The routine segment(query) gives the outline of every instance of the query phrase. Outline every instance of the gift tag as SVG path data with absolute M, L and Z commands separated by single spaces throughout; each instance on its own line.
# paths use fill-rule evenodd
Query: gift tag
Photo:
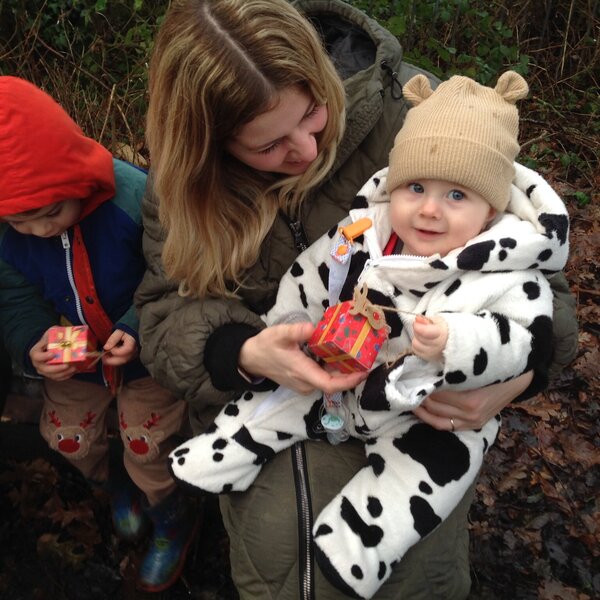
M 340 234 L 337 239 L 331 251 L 331 255 L 338 263 L 342 264 L 346 264 L 351 257 L 352 253 L 351 241 L 346 238 L 343 234 Z
M 353 252 L 353 243 L 355 238 L 361 235 L 372 226 L 372 220 L 366 217 L 339 229 L 339 235 L 331 251 L 331 255 L 335 260 L 341 264 L 346 264 L 350 258 Z

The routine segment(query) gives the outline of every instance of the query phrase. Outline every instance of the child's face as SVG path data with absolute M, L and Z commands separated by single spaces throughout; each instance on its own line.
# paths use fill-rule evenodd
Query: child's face
M 3 219 L 18 232 L 24 235 L 33 235 L 38 237 L 47 238 L 60 235 L 77 222 L 81 214 L 82 205 L 80 200 L 65 200 L 67 201 L 57 202 L 34 211 L 29 211 L 8 216 Z
M 394 189 L 391 195 L 391 223 L 393 229 L 404 243 L 402 254 L 421 256 L 430 256 L 438 253 L 443 257 L 454 249 L 464 245 L 483 230 L 486 224 L 494 218 L 496 212 L 483 197 L 468 188 L 447 182 L 435 180 L 422 180 L 404 184 Z

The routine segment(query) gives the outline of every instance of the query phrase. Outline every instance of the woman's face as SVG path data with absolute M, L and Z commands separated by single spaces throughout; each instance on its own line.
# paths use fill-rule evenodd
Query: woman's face
M 324 129 L 328 118 L 327 105 L 318 105 L 308 91 L 298 85 L 284 89 L 279 95 L 277 104 L 242 127 L 236 136 L 228 142 L 227 149 L 230 154 L 248 166 L 257 170 L 288 175 L 299 175 L 305 172 L 318 155 L 316 135 Z

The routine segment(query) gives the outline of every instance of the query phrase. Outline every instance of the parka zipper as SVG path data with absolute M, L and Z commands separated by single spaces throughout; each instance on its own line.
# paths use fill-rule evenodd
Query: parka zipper
M 290 230 L 292 234 L 296 250 L 300 253 L 307 249 L 309 245 L 307 237 L 299 217 L 293 220 L 284 212 L 280 208 L 279 214 Z
M 298 442 L 292 448 L 292 456 L 297 503 L 299 546 L 299 591 L 301 600 L 314 600 L 314 559 L 312 551 L 312 527 L 313 519 L 310 492 L 307 469 L 305 448 L 302 442 Z

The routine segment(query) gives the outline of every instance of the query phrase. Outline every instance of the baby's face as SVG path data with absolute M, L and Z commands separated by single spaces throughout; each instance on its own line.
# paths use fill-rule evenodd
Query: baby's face
M 33 235 L 39 237 L 46 238 L 60 235 L 76 223 L 80 218 L 82 206 L 81 201 L 75 200 L 68 200 L 54 203 L 36 210 L 6 216 L 3 220 L 20 233 L 24 235 Z
M 496 212 L 482 196 L 467 188 L 449 182 L 434 180 L 422 180 L 404 184 L 394 189 L 391 195 L 391 209 L 390 214 L 392 227 L 404 244 L 402 253 L 417 256 L 431 256 L 438 253 L 443 257 L 453 249 L 464 246 L 466 242 L 479 234 L 494 217 Z

